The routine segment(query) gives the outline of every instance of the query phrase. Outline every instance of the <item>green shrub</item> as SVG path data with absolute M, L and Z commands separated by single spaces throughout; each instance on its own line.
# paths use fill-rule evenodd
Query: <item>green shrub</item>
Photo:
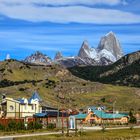
M 57 126 L 55 124 L 51 123 L 50 122 L 47 126 L 48 129 L 53 129 Z
M 24 130 L 25 128 L 24 122 L 18 122 L 16 125 L 17 130 Z
M 1 123 L 0 126 L 0 130 L 4 130 L 4 127 Z
M 7 125 L 8 129 L 9 130 L 17 130 L 17 125 L 16 121 L 12 120 L 8 123 L 8 127 Z
M 28 123 L 28 128 L 29 130 L 36 129 L 42 129 L 42 124 L 38 122 L 32 122 Z
M 42 129 L 42 124 L 38 122 L 35 122 L 34 124 L 34 128 L 37 129 Z
M 132 110 L 130 110 L 129 115 L 130 119 L 129 117 L 129 123 L 135 124 L 137 121 L 133 114 Z
M 30 130 L 34 129 L 34 122 L 29 122 L 28 125 L 28 127 L 26 127 Z

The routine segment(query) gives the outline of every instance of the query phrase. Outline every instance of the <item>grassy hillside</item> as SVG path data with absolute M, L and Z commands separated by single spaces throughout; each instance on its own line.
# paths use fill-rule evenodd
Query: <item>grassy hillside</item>
M 133 53 L 125 56 L 115 63 L 111 65 L 105 66 L 82 66 L 70 68 L 68 69 L 72 72 L 71 73 L 78 77 L 85 79 L 85 80 L 96 81 L 107 84 L 111 84 L 127 86 L 140 87 L 140 51 Z
M 37 90 L 45 103 L 51 106 L 58 107 L 56 106 L 63 107 L 81 108 L 90 105 L 107 105 L 111 109 L 114 101 L 116 100 L 116 109 L 122 110 L 127 110 L 131 108 L 138 110 L 140 109 L 140 88 L 134 88 L 122 86 L 116 86 L 103 84 L 96 82 L 87 81 L 79 78 L 73 75 L 66 69 L 62 67 L 57 65 L 51 66 L 43 66 L 31 65 L 20 62 L 13 60 L 10 61 L 0 62 L 0 94 L 4 93 L 8 96 L 16 98 L 23 97 L 30 97 L 33 91 Z

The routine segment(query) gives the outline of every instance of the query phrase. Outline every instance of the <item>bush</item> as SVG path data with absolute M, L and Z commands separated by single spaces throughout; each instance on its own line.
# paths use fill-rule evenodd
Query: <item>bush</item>
M 42 129 L 42 124 L 38 122 L 32 122 L 28 123 L 28 128 L 29 130 L 36 129 Z
M 53 129 L 57 126 L 55 124 L 51 123 L 50 122 L 47 126 L 48 129 Z
M 129 117 L 129 123 L 135 124 L 137 121 L 133 114 L 132 110 L 130 110 L 129 115 L 130 119 Z
M 34 123 L 33 122 L 29 122 L 28 125 L 27 129 L 28 128 L 30 130 L 34 129 Z
M 17 130 L 24 130 L 25 128 L 24 122 L 18 122 L 16 125 Z
M 4 130 L 4 127 L 1 123 L 0 126 L 0 130 Z
M 34 123 L 34 128 L 37 129 L 42 129 L 42 124 L 37 122 Z
M 7 128 L 9 130 L 17 130 L 17 125 L 16 121 L 13 121 L 13 120 L 9 122 Z

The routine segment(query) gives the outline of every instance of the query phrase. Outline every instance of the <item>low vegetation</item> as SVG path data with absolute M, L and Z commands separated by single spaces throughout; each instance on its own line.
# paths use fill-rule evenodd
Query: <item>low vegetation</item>
M 24 121 L 18 121 L 18 122 L 14 120 L 10 120 L 7 124 L 3 123 L 4 124 L 0 123 L 0 131 L 6 132 L 13 131 L 28 130 L 33 130 L 42 129 L 42 124 L 36 121 L 34 122 L 29 122 L 26 128 L 26 124 L 25 126 Z
M 39 93 L 45 104 L 56 107 L 64 107 L 63 104 L 65 104 L 65 107 L 78 108 L 83 108 L 89 105 L 104 105 L 111 109 L 112 109 L 114 100 L 116 101 L 115 110 L 124 111 L 132 109 L 135 111 L 140 111 L 140 89 L 138 88 L 122 86 L 115 86 L 107 84 L 108 85 L 81 79 L 75 76 L 70 72 L 66 69 L 58 65 L 47 66 L 35 65 L 26 64 L 15 60 L 7 61 L 0 62 L 0 93 L 5 94 L 9 97 L 17 98 L 21 97 L 25 97 L 29 98 L 36 89 Z M 85 68 L 81 68 L 81 75 L 83 73 L 90 77 L 94 77 L 90 71 L 90 66 L 89 71 L 85 71 Z M 12 73 L 8 71 L 11 69 Z
M 98 131 L 82 132 L 80 134 L 80 131 L 76 137 L 74 133 L 69 136 L 70 137 L 59 135 L 43 136 L 30 137 L 22 138 L 18 138 L 15 140 L 39 140 L 37 139 L 42 140 L 138 140 L 140 137 L 140 129 L 132 129 L 134 130 L 129 129 L 126 129 L 122 130 L 112 130 Z

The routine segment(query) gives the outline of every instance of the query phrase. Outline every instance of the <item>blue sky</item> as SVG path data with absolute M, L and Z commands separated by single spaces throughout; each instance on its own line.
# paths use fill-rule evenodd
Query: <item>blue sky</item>
M 28 1 L 20 0 L 0 0 L 0 60 L 3 60 L 8 53 L 13 58 L 22 60 L 22 59 L 38 50 L 44 53 L 53 58 L 57 51 L 61 51 L 64 56 L 70 56 L 77 55 L 79 49 L 81 45 L 84 40 L 88 40 L 91 47 L 97 47 L 101 37 L 110 31 L 114 32 L 120 41 L 125 54 L 140 50 L 140 0 L 26 0 Z

